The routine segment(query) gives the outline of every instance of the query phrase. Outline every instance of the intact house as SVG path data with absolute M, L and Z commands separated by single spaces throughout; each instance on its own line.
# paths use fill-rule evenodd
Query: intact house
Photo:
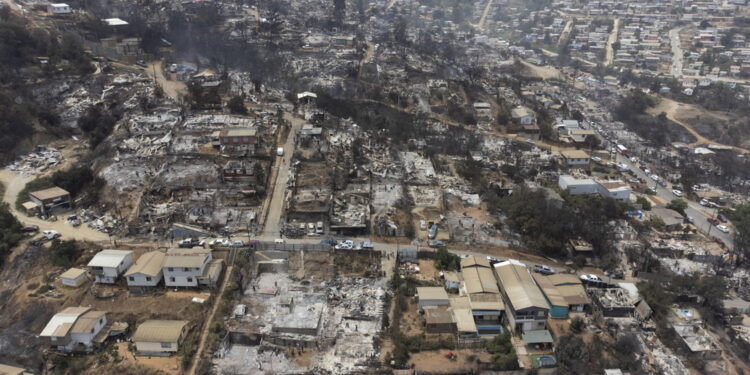
M 188 322 L 179 320 L 148 320 L 139 325 L 131 340 L 135 343 L 136 349 L 139 355 L 157 356 L 168 356 L 174 354 L 179 350 L 179 346 L 182 342 L 188 331 Z
M 205 285 L 211 287 L 215 286 L 220 276 L 223 264 L 222 260 L 213 260 L 211 249 L 169 249 L 164 260 L 163 269 L 165 284 L 168 287 L 196 287 L 200 285 Z
M 511 118 L 516 122 L 521 125 L 527 125 L 535 123 L 535 113 L 526 107 L 522 106 L 518 106 L 511 110 Z
M 585 195 L 600 194 L 601 196 L 611 198 L 620 201 L 628 201 L 632 190 L 628 184 L 620 180 L 594 180 L 590 178 L 579 178 L 569 175 L 559 175 L 558 184 L 561 189 L 566 190 L 572 195 Z
M 131 292 L 141 293 L 145 292 L 151 288 L 156 287 L 163 280 L 163 265 L 165 257 L 165 253 L 158 251 L 153 251 L 143 254 L 127 271 L 124 275 Z
M 76 288 L 80 286 L 87 281 L 87 277 L 86 270 L 78 268 L 71 268 L 59 276 L 62 285 Z
M 529 331 L 545 330 L 547 317 L 549 312 L 549 306 L 544 296 L 537 286 L 525 265 L 515 260 L 509 260 L 498 264 L 494 266 L 500 282 L 503 297 L 505 304 L 506 318 L 512 331 L 517 334 Z
M 114 284 L 120 275 L 126 271 L 133 263 L 133 251 L 106 249 L 101 251 L 94 256 L 88 264 L 87 267 L 90 273 L 93 274 L 97 283 Z
M 591 161 L 589 154 L 582 150 L 565 150 L 560 152 L 565 161 L 565 165 L 569 168 L 579 168 L 588 169 Z
M 417 294 L 418 304 L 420 309 L 424 309 L 430 307 L 445 306 L 449 306 L 449 300 L 448 295 L 444 288 L 440 287 L 417 287 Z
M 252 154 L 255 153 L 258 142 L 257 130 L 253 128 L 231 128 L 222 130 L 219 134 L 219 142 L 221 151 L 234 152 L 244 152 Z
M 53 3 L 47 5 L 47 12 L 54 15 L 67 14 L 71 13 L 71 8 L 68 4 L 62 3 Z
M 31 205 L 23 204 L 29 214 L 30 213 L 36 211 L 43 215 L 47 215 L 66 210 L 71 208 L 71 198 L 70 193 L 63 189 L 58 187 L 54 187 L 46 189 L 28 193 Z
M 567 319 L 569 312 L 583 312 L 587 310 L 590 304 L 588 296 L 579 278 L 573 274 L 556 274 L 547 276 L 535 273 L 534 272 L 533 277 L 539 287 L 550 305 L 550 317 L 558 319 Z
M 494 336 L 503 332 L 502 323 L 503 313 L 505 309 L 496 279 L 489 262 L 486 258 L 470 256 L 461 260 L 461 275 L 464 283 L 460 289 L 463 296 L 468 297 L 461 308 L 469 310 L 478 336 Z
M 107 323 L 106 313 L 102 311 L 95 311 L 88 307 L 69 307 L 53 316 L 39 335 L 48 340 L 52 348 L 64 352 L 90 352 L 95 348 L 96 344 L 104 341 L 107 332 L 103 330 Z

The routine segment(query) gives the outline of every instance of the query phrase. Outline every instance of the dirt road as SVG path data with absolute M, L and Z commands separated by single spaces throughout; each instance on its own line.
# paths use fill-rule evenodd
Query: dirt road
M 614 51 L 613 44 L 617 41 L 617 37 L 619 32 L 620 22 L 620 18 L 615 18 L 614 23 L 613 29 L 609 37 L 607 43 L 606 51 L 605 66 L 611 66 L 613 62 L 614 58 Z
M 162 88 L 165 94 L 177 102 L 187 94 L 187 88 L 184 82 L 168 80 L 164 74 L 161 62 L 159 61 L 152 61 L 147 64 L 147 68 L 145 68 L 147 75 L 156 81 Z
M 207 319 L 204 324 L 203 330 L 201 334 L 199 345 L 196 351 L 191 365 L 187 373 L 189 375 L 195 375 L 198 364 L 205 347 L 206 340 L 210 331 L 211 325 L 218 308 L 221 304 L 221 299 L 232 275 L 233 265 L 230 264 L 226 269 L 224 279 L 220 288 L 215 295 L 214 304 Z
M 15 203 L 19 193 L 24 188 L 27 183 L 36 177 L 30 176 L 25 177 L 13 172 L 6 170 L 0 170 L 0 181 L 5 187 L 5 192 L 2 200 L 9 205 L 12 213 L 24 224 L 28 224 L 39 225 L 40 231 L 49 230 L 54 230 L 60 233 L 63 239 L 73 239 L 97 242 L 104 241 L 109 242 L 109 236 L 102 232 L 89 228 L 84 224 L 76 228 L 68 224 L 63 219 L 53 222 L 44 220 L 34 217 L 30 217 L 15 209 Z
M 714 145 L 718 146 L 729 147 L 741 153 L 748 153 L 750 150 L 734 146 L 722 144 L 706 138 L 700 134 L 690 125 L 676 118 L 676 114 L 681 107 L 686 107 L 690 105 L 677 102 L 673 100 L 665 98 L 660 98 L 659 105 L 650 109 L 647 111 L 653 115 L 657 115 L 663 112 L 665 113 L 667 118 L 681 126 L 697 139 L 697 140 L 688 146 L 695 147 L 702 145 Z
M 493 0 L 488 0 L 488 1 L 483 12 L 477 25 L 475 25 L 481 29 L 485 29 L 486 20 L 489 13 L 491 9 L 493 2 Z
M 572 19 L 567 21 L 565 26 L 560 34 L 560 36 L 557 43 L 557 46 L 559 46 L 565 41 L 566 41 L 572 29 L 573 22 Z

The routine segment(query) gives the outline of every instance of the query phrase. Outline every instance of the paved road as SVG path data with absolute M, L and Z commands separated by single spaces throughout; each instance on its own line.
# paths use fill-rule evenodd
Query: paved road
M 263 237 L 280 238 L 280 233 L 279 226 L 284 206 L 285 198 L 287 190 L 287 182 L 289 178 L 289 169 L 292 157 L 295 147 L 295 135 L 307 121 L 296 117 L 288 116 L 285 119 L 291 122 L 291 129 L 283 146 L 284 150 L 284 157 L 277 157 L 273 167 L 277 169 L 275 181 L 272 181 L 273 187 L 273 191 L 264 225 Z
M 727 245 L 728 249 L 733 248 L 733 233 L 723 233 L 709 223 L 707 219 L 716 215 L 715 209 L 710 209 L 702 206 L 696 202 L 688 200 L 683 197 L 682 199 L 689 203 L 686 212 L 687 216 L 694 218 L 694 224 L 701 232 L 710 236 L 719 238 Z M 618 154 L 616 159 L 618 163 L 625 163 L 631 170 L 635 172 L 637 176 L 644 179 L 651 186 L 655 186 L 657 191 L 657 196 L 667 202 L 679 198 L 672 193 L 672 188 L 669 184 L 667 188 L 659 186 L 634 163 Z

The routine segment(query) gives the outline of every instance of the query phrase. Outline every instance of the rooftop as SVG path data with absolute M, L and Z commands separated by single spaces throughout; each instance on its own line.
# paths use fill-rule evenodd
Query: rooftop
M 132 340 L 136 342 L 177 342 L 182 334 L 184 328 L 189 322 L 182 320 L 148 320 L 139 325 L 132 337 Z
M 133 251 L 125 250 L 121 250 L 105 249 L 96 254 L 91 260 L 88 264 L 89 267 L 102 267 L 115 268 L 119 266 L 124 260 L 128 256 L 132 256 Z
M 29 193 L 29 195 L 39 200 L 45 201 L 46 200 L 59 198 L 70 194 L 69 192 L 61 188 L 57 187 L 53 187 L 51 188 L 45 189 Z
M 62 279 L 75 279 L 86 273 L 86 270 L 78 268 L 71 268 L 59 276 Z
M 444 288 L 440 287 L 417 287 L 417 293 L 419 300 L 429 300 L 436 299 L 448 301 L 448 295 Z
M 164 253 L 157 251 L 153 251 L 144 254 L 125 272 L 125 276 L 133 275 L 138 273 L 150 276 L 157 276 L 161 270 L 166 256 Z
M 502 286 L 510 302 L 515 310 L 519 310 L 532 307 L 548 309 L 548 305 L 545 298 L 530 274 L 526 266 L 519 262 L 514 260 L 510 260 L 494 265 Z

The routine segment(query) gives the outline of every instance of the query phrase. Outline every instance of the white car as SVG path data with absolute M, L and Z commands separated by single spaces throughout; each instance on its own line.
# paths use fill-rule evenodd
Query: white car
M 709 201 L 706 199 L 701 199 L 700 204 L 700 205 L 705 206 L 709 206 Z
M 723 225 L 716 225 L 717 229 L 724 233 L 729 233 L 729 228 L 727 226 Z
M 652 180 L 657 181 L 661 180 L 660 179 L 660 177 L 654 174 L 650 175 L 652 176 L 649 176 Z
M 232 244 L 231 243 L 228 239 L 224 239 L 218 238 L 220 239 L 215 239 L 210 241 L 209 244 L 210 247 L 220 247 L 229 246 Z
M 680 197 L 684 196 L 683 195 L 683 193 L 679 190 L 675 189 L 673 190 L 672 191 L 672 192 L 675 196 Z
M 354 245 L 353 241 L 351 240 L 347 240 L 334 246 L 334 249 L 339 250 L 349 250 L 353 249 Z
M 61 236 L 57 231 L 51 230 L 47 230 L 42 232 L 42 236 L 47 239 L 50 240 L 52 240 Z
M 597 276 L 592 274 L 584 274 L 579 277 L 582 281 L 593 282 L 599 282 L 603 281 Z

